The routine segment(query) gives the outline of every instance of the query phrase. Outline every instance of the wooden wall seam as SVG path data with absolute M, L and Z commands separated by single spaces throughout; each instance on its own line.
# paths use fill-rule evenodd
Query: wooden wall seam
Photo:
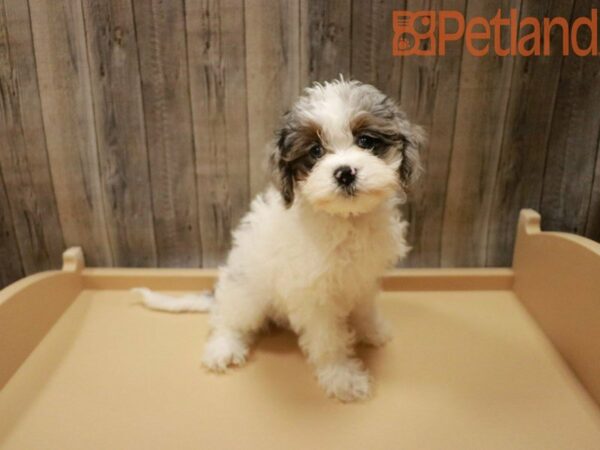
M 197 145 L 198 145 L 194 131 L 193 120 L 193 111 L 190 76 L 189 52 L 189 48 L 187 28 L 187 17 L 186 0 L 181 0 L 184 16 L 183 24 L 184 28 L 183 32 L 184 36 L 185 59 L 187 83 L 187 93 L 188 99 L 187 103 L 189 111 L 189 116 L 192 120 L 191 134 L 192 146 L 192 157 L 194 181 L 194 187 L 196 207 L 200 204 L 199 199 L 200 192 L 198 190 L 198 173 L 196 169 L 198 167 L 196 151 Z M 198 263 L 200 267 L 204 267 L 203 250 L 203 239 L 200 227 L 200 213 L 198 209 L 195 223 L 195 227 L 197 235 L 198 247 Z

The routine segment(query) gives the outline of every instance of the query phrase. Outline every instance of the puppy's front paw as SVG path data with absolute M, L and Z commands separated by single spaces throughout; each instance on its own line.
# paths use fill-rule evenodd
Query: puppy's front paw
M 368 345 L 375 347 L 380 347 L 386 344 L 392 339 L 393 335 L 391 327 L 387 322 L 381 321 L 377 326 L 364 331 L 360 332 L 359 337 L 359 342 Z
M 215 372 L 223 372 L 230 366 L 240 366 L 245 363 L 248 353 L 248 347 L 242 340 L 233 336 L 225 335 L 215 335 L 210 337 L 205 347 L 202 359 L 202 364 L 209 370 Z
M 317 375 L 319 383 L 325 390 L 328 395 L 336 398 L 344 402 L 363 400 L 370 396 L 370 388 L 371 380 L 368 372 L 363 369 L 359 360 L 348 360 L 338 363 L 331 364 L 318 368 Z

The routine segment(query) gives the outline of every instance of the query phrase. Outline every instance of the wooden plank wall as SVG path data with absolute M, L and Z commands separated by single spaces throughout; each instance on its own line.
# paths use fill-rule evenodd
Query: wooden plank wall
M 428 129 L 429 142 L 422 155 L 427 170 L 404 209 L 411 223 L 409 238 L 414 250 L 404 265 L 422 267 L 455 266 L 505 266 L 510 264 L 518 209 L 528 206 L 541 211 L 546 229 L 571 231 L 600 241 L 600 57 L 560 56 L 561 32 L 551 34 L 552 57 L 476 57 L 463 50 L 463 41 L 449 44 L 446 56 L 394 58 L 391 54 L 393 9 L 453 9 L 466 15 L 492 17 L 498 8 L 515 8 L 521 17 L 588 16 L 595 0 L 499 0 L 493 3 L 462 0 L 329 0 L 0 0 L 0 286 L 24 275 L 59 266 L 61 252 L 66 246 L 83 245 L 89 265 L 142 266 L 214 266 L 222 262 L 230 244 L 230 232 L 247 208 L 249 200 L 265 186 L 265 144 L 272 139 L 280 117 L 307 83 L 343 75 L 372 83 L 401 102 L 411 118 Z M 584 45 L 592 36 L 581 34 L 580 41 Z

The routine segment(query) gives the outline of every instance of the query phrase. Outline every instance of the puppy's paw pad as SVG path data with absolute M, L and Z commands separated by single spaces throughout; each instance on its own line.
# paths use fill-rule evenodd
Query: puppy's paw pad
M 334 397 L 344 402 L 348 402 L 364 400 L 370 396 L 371 388 L 371 380 L 368 372 L 362 369 L 360 362 L 356 360 L 351 360 L 345 362 L 326 366 L 318 370 L 318 378 L 319 382 L 329 396 Z
M 215 336 L 210 338 L 206 345 L 202 359 L 203 366 L 209 370 L 215 372 L 224 372 L 229 366 L 240 366 L 245 364 L 248 353 L 248 348 L 240 339 L 229 336 Z

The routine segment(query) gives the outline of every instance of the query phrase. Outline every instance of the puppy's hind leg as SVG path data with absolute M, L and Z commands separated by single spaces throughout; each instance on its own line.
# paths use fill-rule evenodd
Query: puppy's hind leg
M 222 372 L 231 366 L 240 366 L 245 363 L 249 352 L 249 348 L 256 332 L 262 328 L 266 321 L 266 306 L 263 299 L 258 299 L 250 293 L 238 286 L 225 285 L 219 287 L 215 293 L 216 305 L 211 316 L 211 331 L 203 352 L 202 363 L 209 371 Z

